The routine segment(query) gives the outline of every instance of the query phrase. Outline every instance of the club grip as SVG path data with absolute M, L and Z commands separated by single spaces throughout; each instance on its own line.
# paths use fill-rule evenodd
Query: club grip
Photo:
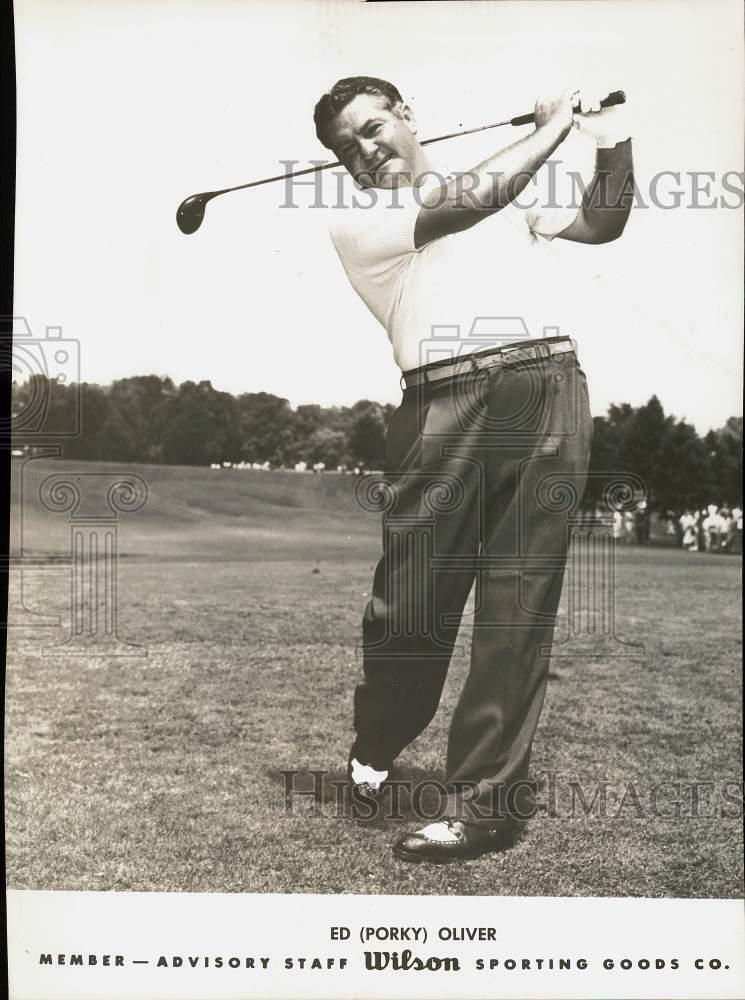
M 626 96 L 624 91 L 619 90 L 611 93 L 601 102 L 601 108 L 606 108 L 622 104 L 626 102 Z M 535 118 L 533 113 L 530 113 L 512 118 L 509 123 L 514 126 L 519 126 L 534 123 Z

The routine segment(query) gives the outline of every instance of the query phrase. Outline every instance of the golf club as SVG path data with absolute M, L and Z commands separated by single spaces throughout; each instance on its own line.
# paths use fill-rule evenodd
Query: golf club
M 186 198 L 178 207 L 176 219 L 179 229 L 185 234 L 192 234 L 200 227 L 204 218 L 207 203 L 214 198 L 231 192 L 334 168 L 342 164 L 338 161 L 291 172 L 281 174 L 216 191 L 197 193 Z M 507 125 L 518 126 L 534 123 L 534 113 L 528 113 L 503 121 L 455 132 L 424 140 L 422 146 Z M 623 104 L 626 100 L 624 91 L 613 91 L 601 103 L 601 107 L 605 108 Z

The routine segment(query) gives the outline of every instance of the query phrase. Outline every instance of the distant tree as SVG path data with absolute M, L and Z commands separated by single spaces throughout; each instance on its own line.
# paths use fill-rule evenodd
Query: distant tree
M 363 400 L 355 404 L 352 409 L 354 415 L 349 436 L 349 448 L 353 461 L 367 468 L 382 468 L 385 462 L 385 421 L 382 407 L 378 404 L 367 400 Z
M 210 396 L 211 412 L 216 431 L 216 439 L 222 455 L 222 460 L 237 461 L 240 456 L 243 440 L 239 420 L 236 399 L 231 393 L 213 390 Z
M 158 462 L 162 460 L 163 437 L 165 414 L 168 401 L 177 394 L 171 379 L 151 375 L 134 377 L 114 381 L 107 391 L 107 404 L 105 417 L 100 424 L 100 439 L 99 450 L 103 450 L 111 461 Z M 90 398 L 85 393 L 82 402 L 83 417 L 82 422 L 85 427 L 90 421 Z
M 23 443 L 23 435 L 39 426 L 43 419 L 50 390 L 47 377 L 42 375 L 33 375 L 23 382 L 13 381 L 11 389 L 11 409 L 12 429 L 14 436 L 13 443 L 17 445 Z
M 241 441 L 237 418 L 236 401 L 230 394 L 216 391 L 209 381 L 192 382 L 188 381 L 180 386 L 176 395 L 170 399 L 166 408 L 163 441 L 163 461 L 174 464 L 207 464 L 237 459 Z
M 13 416 L 12 430 L 15 443 L 23 443 L 29 435 L 53 437 L 61 433 L 67 436 L 71 430 L 77 430 L 79 423 L 79 388 L 76 384 L 67 385 L 48 378 L 43 374 L 33 374 L 23 383 L 13 383 L 11 393 L 11 412 Z
M 719 462 L 720 446 L 718 437 L 714 432 L 703 442 L 692 425 L 666 415 L 658 398 L 654 396 L 644 405 L 635 409 L 629 404 L 611 405 L 606 417 L 595 418 L 590 471 L 603 474 L 589 479 L 586 503 L 593 503 L 599 500 L 606 481 L 613 473 L 628 472 L 639 476 L 645 484 L 651 509 L 679 514 L 688 507 L 697 507 L 709 501 L 716 490 L 712 485 L 713 467 Z
M 249 461 L 269 462 L 276 465 L 289 464 L 293 459 L 293 422 L 294 416 L 288 400 L 268 393 L 261 392 L 239 395 L 236 401 L 238 425 L 241 440 L 240 453 L 243 459 Z
M 593 437 L 589 470 L 591 474 L 589 478 L 584 501 L 585 505 L 589 507 L 601 504 L 604 492 L 614 475 L 629 470 L 625 460 L 625 444 L 637 412 L 628 404 L 611 404 L 606 417 L 593 418 Z
M 307 439 L 317 430 L 325 424 L 325 414 L 323 408 L 317 404 L 306 404 L 297 406 L 294 412 L 293 421 L 293 427 L 296 437 L 300 439 Z
M 77 434 L 66 442 L 64 450 L 65 457 L 93 460 L 103 460 L 110 457 L 110 451 L 105 431 L 109 417 L 110 401 L 108 388 L 83 382 L 79 387 L 80 397 L 80 420 Z
M 17 447 L 44 439 L 60 439 L 64 441 L 65 457 L 89 459 L 104 457 L 101 453 L 101 429 L 108 412 L 106 390 L 86 383 L 65 385 L 42 374 L 34 374 L 24 382 L 11 384 L 11 425 L 13 445 Z
M 112 383 L 109 396 L 111 419 L 116 414 L 117 426 L 127 423 L 129 437 L 132 441 L 132 458 L 144 462 L 159 462 L 162 458 L 166 415 L 170 401 L 176 397 L 177 392 L 170 378 L 153 375 L 148 375 L 117 380 Z
M 284 449 L 284 456 L 286 461 L 294 462 L 307 459 L 311 448 L 311 442 L 317 432 L 326 426 L 325 412 L 321 406 L 316 404 L 298 405 L 293 414 L 290 429 L 290 439 Z M 323 459 L 316 459 L 317 462 Z
M 324 409 L 324 426 L 328 427 L 333 430 L 348 434 L 351 423 L 351 418 L 352 412 L 350 407 L 332 406 Z
M 654 474 L 655 496 L 658 508 L 679 515 L 687 509 L 699 507 L 706 502 L 708 491 L 708 472 L 705 446 L 694 427 L 684 421 L 678 421 L 667 426 L 657 457 L 658 464 Z
M 322 462 L 330 469 L 334 469 L 340 465 L 345 465 L 349 462 L 347 438 L 343 432 L 333 430 L 327 427 L 319 427 L 311 436 L 306 443 L 306 450 L 303 459 L 312 463 Z
M 593 434 L 588 481 L 584 501 L 589 508 L 601 504 L 605 483 L 614 471 L 619 469 L 619 452 L 617 436 L 611 423 L 606 417 L 595 417 L 593 421 Z
M 742 440 L 743 422 L 741 417 L 730 417 L 722 428 L 708 432 L 704 440 L 709 474 L 709 495 L 712 502 L 735 504 L 742 507 L 743 492 L 742 485 Z
M 131 462 L 142 461 L 142 449 L 137 437 L 136 430 L 131 420 L 127 419 L 126 411 L 119 408 L 110 409 L 104 423 L 100 429 L 99 440 L 108 461 L 121 462 Z M 188 458 L 184 457 L 182 462 L 188 465 Z
M 623 440 L 621 461 L 624 468 L 635 473 L 646 484 L 650 509 L 656 509 L 664 505 L 660 497 L 666 492 L 665 475 L 662 468 L 661 457 L 664 441 L 674 422 L 674 418 L 666 416 L 659 400 L 655 394 L 647 403 L 636 410 Z
M 616 442 L 619 450 L 619 456 L 623 453 L 626 439 L 633 424 L 636 418 L 636 410 L 628 403 L 612 404 L 609 406 L 607 418 L 609 424 L 612 429 L 613 438 Z

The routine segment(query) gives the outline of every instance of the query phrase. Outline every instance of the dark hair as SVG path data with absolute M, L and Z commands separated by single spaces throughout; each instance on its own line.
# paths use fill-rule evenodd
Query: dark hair
M 402 102 L 402 98 L 397 88 L 389 82 L 378 78 L 362 76 L 339 79 L 329 91 L 320 98 L 314 109 L 314 119 L 317 137 L 326 148 L 331 148 L 328 137 L 328 128 L 338 114 L 358 95 L 367 94 L 386 98 L 389 107 Z

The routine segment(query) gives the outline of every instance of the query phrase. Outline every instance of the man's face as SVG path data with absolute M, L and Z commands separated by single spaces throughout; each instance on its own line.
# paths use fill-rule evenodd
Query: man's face
M 333 150 L 347 170 L 363 188 L 389 188 L 411 185 L 420 165 L 422 150 L 416 139 L 416 124 L 410 111 L 404 104 L 391 109 L 385 97 L 363 94 L 355 97 L 336 117 L 332 124 L 329 137 Z

